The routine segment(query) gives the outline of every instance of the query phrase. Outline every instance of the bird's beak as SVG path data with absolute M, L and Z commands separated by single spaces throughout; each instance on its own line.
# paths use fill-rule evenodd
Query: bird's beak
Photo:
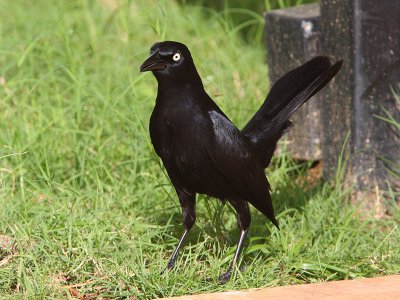
M 167 64 L 167 62 L 161 59 L 159 56 L 158 52 L 156 52 L 149 57 L 149 58 L 144 61 L 140 67 L 140 72 L 152 71 L 157 70 L 163 70 L 166 68 Z

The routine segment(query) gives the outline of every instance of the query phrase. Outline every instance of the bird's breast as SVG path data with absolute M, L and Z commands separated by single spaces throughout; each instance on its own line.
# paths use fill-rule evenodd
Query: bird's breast
M 190 159 L 191 153 L 198 150 L 198 146 L 207 138 L 204 134 L 204 132 L 210 132 L 207 130 L 208 122 L 207 117 L 193 105 L 187 105 L 189 104 L 173 107 L 166 107 L 158 108 L 156 107 L 150 119 L 150 134 L 153 145 L 158 155 L 163 159 L 177 160 L 180 164 L 184 163 Z
M 189 109 L 161 110 L 155 109 L 150 120 L 150 134 L 152 142 L 156 152 L 160 157 L 171 179 L 178 178 L 180 182 L 184 182 L 189 186 L 194 186 L 200 184 L 204 177 L 207 177 L 207 172 L 211 167 L 211 162 L 207 152 L 207 147 L 210 142 L 211 136 L 210 126 L 212 126 L 208 116 L 194 106 Z

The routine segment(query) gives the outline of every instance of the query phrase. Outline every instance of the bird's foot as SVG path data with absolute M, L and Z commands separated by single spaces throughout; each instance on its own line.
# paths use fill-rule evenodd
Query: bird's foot
M 228 270 L 223 274 L 218 277 L 218 282 L 221 284 L 225 284 L 230 281 L 233 272 L 233 268 L 228 268 Z M 214 280 L 212 278 L 208 277 L 206 278 L 206 282 L 213 282 Z M 245 268 L 244 266 L 243 266 L 239 268 L 240 272 L 243 272 Z
M 229 270 L 225 273 L 219 276 L 218 281 L 220 284 L 224 284 L 230 281 L 232 275 L 232 271 L 231 269 L 227 269 Z
M 173 269 L 175 265 L 175 260 L 172 259 L 170 260 L 169 261 L 166 268 L 162 270 L 160 275 L 164 274 L 167 271 L 169 271 Z

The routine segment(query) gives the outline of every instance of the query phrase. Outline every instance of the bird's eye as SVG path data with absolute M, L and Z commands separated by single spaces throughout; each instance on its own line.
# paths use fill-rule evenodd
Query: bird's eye
M 173 60 L 175 61 L 179 61 L 181 57 L 180 53 L 175 53 L 173 56 Z

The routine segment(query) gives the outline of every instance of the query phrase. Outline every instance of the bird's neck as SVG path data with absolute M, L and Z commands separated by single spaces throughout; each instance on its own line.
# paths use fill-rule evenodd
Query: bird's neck
M 170 76 L 156 76 L 158 83 L 158 93 L 161 94 L 171 93 L 176 93 L 177 91 L 181 91 L 187 93 L 200 93 L 204 92 L 203 84 L 199 75 L 197 72 L 191 72 L 191 74 L 186 74 L 186 76 L 182 76 L 178 75 L 174 76 L 168 75 Z

